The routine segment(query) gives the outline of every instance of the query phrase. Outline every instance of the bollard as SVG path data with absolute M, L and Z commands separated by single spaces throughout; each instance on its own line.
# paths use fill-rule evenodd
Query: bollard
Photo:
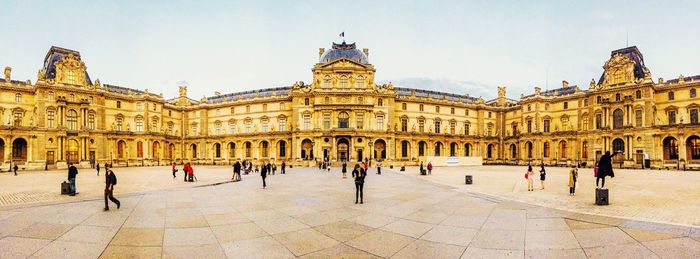
M 609 194 L 608 189 L 596 189 L 596 199 L 595 201 L 596 205 L 609 205 Z
M 470 185 L 473 183 L 473 179 L 472 175 L 465 175 L 465 184 Z

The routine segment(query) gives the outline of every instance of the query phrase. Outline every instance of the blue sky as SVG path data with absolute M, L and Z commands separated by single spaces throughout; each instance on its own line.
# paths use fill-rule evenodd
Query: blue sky
M 521 93 L 532 94 L 534 86 L 554 88 L 560 86 L 563 79 L 586 88 L 591 79 L 600 77 L 603 65 L 612 50 L 625 47 L 626 41 L 639 47 L 654 78 L 662 77 L 666 79 L 700 74 L 700 15 L 700 1 L 329 1 L 10 1 L 0 0 L 0 66 L 13 66 L 13 79 L 35 81 L 46 51 L 53 45 L 80 51 L 91 77 L 102 82 L 164 94 L 166 98 L 175 97 L 179 83 L 187 83 L 190 97 L 197 99 L 218 91 L 224 93 L 288 85 L 296 81 L 311 82 L 311 68 L 318 60 L 318 48 L 329 48 L 333 41 L 340 41 L 338 34 L 344 30 L 347 42 L 357 42 L 358 48 L 370 48 L 369 60 L 377 68 L 377 81 L 418 88 L 440 90 L 490 98 L 496 95 L 496 86 L 508 86 L 508 97 L 518 98 Z

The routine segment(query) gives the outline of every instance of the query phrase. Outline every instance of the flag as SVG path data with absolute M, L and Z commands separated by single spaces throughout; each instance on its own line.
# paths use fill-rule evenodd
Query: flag
M 344 32 L 342 32 L 338 35 L 341 37 L 344 37 Z

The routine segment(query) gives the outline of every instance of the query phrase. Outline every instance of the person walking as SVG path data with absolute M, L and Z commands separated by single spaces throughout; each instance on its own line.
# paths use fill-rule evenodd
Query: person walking
M 263 185 L 263 189 L 266 189 L 266 184 L 267 168 L 263 162 L 263 165 L 261 167 L 260 175 L 262 179 Z
M 576 165 L 572 165 L 571 169 L 569 173 L 569 182 L 568 184 L 569 188 L 569 192 L 570 196 L 574 196 L 575 195 L 576 181 L 577 183 L 578 173 L 578 169 Z
M 419 170 L 420 175 L 424 175 L 425 174 L 424 171 L 424 165 L 422 161 L 421 161 L 420 165 Z
M 182 171 L 183 169 L 184 182 L 187 182 L 187 180 L 189 169 L 189 163 L 185 163 L 183 166 Z
M 188 174 L 188 181 L 190 182 L 194 182 L 196 178 L 196 176 L 194 174 L 193 167 L 188 162 L 188 167 L 189 171 L 187 172 Z
M 358 197 L 360 202 L 358 203 L 363 204 L 363 192 L 364 180 L 366 176 L 366 171 L 362 168 L 361 168 L 359 164 L 355 164 L 353 172 L 352 170 L 352 176 L 354 179 L 356 190 L 356 199 L 355 204 L 357 204 L 358 202 Z
M 346 173 L 347 169 L 347 165 L 346 161 L 343 161 L 342 166 L 341 165 L 342 169 L 341 170 L 343 178 L 347 178 Z
M 540 173 L 541 189 L 542 190 L 546 189 L 545 188 L 545 184 L 544 184 L 546 176 L 546 171 L 542 162 L 541 164 L 541 168 L 539 172 Z
M 177 171 L 175 162 L 172 162 L 172 167 L 171 171 L 172 169 L 173 180 L 176 179 L 176 173 Z
M 367 170 L 368 172 L 368 161 L 365 161 L 363 165 L 363 167 L 366 173 Z
M 98 162 L 96 165 L 97 176 L 99 176 L 100 172 L 100 165 Z
M 275 163 L 272 163 L 272 173 L 273 175 L 276 174 L 277 167 Z
M 76 179 L 78 172 L 77 168 L 71 163 L 70 162 L 68 169 L 68 179 L 70 183 L 70 196 L 74 196 L 77 194 L 78 194 L 76 186 Z
M 248 161 L 248 171 L 245 173 L 247 174 L 251 172 L 252 172 L 252 162 L 250 161 Z
M 609 151 L 605 151 L 607 152 L 600 158 L 596 167 L 597 172 L 595 176 L 596 176 L 596 187 L 600 189 L 604 189 L 605 179 L 606 176 L 614 177 L 614 174 L 612 164 L 612 158 L 616 155 L 620 153 L 616 151 L 612 156 Z M 598 186 L 600 180 L 601 182 L 600 188 Z
M 431 175 L 431 172 L 433 168 L 431 161 L 430 163 L 429 161 L 427 165 L 428 175 Z
M 235 181 L 240 181 L 240 177 L 241 163 L 237 161 L 236 162 L 233 166 L 233 173 L 232 180 Z
M 114 187 L 117 183 L 117 179 L 113 171 L 108 169 L 107 171 L 106 169 L 106 185 L 104 193 L 104 198 L 105 204 L 104 211 L 108 211 L 109 210 L 109 206 L 108 199 L 117 205 L 117 209 L 121 208 L 120 207 L 120 201 L 113 196 L 113 191 Z
M 281 165 L 281 174 L 285 174 L 286 165 L 287 164 L 283 161 Z
M 16 176 L 18 175 L 17 172 L 19 168 L 17 164 L 15 163 L 14 167 L 13 168 L 15 177 Z
M 381 175 L 381 167 L 382 165 L 380 160 L 378 160 L 376 164 L 377 170 L 377 175 Z
M 525 177 L 527 181 L 528 185 L 528 191 L 534 191 L 534 183 L 533 177 L 534 179 L 534 174 L 532 166 L 528 164 L 528 168 L 526 172 Z
M 271 169 L 272 167 L 270 162 L 269 161 L 266 165 L 266 167 L 268 174 L 272 173 L 273 176 L 274 174 L 274 172 L 273 174 Z

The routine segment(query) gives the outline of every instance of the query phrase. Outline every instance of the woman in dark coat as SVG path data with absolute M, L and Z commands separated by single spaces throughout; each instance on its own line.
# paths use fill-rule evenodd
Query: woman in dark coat
M 544 184 L 546 176 L 546 173 L 545 168 L 543 162 L 541 165 L 541 168 L 539 172 L 540 173 L 541 189 L 542 190 L 544 190 L 545 186 Z
M 606 153 L 602 156 L 601 157 L 597 164 L 598 170 L 596 177 L 596 187 L 599 188 L 604 188 L 605 178 L 607 176 L 614 177 L 614 174 L 612 166 L 612 157 L 613 157 L 619 153 L 617 152 L 613 153 L 611 156 L 610 151 L 606 151 Z M 600 180 L 601 184 L 600 187 L 598 187 L 599 182 Z

